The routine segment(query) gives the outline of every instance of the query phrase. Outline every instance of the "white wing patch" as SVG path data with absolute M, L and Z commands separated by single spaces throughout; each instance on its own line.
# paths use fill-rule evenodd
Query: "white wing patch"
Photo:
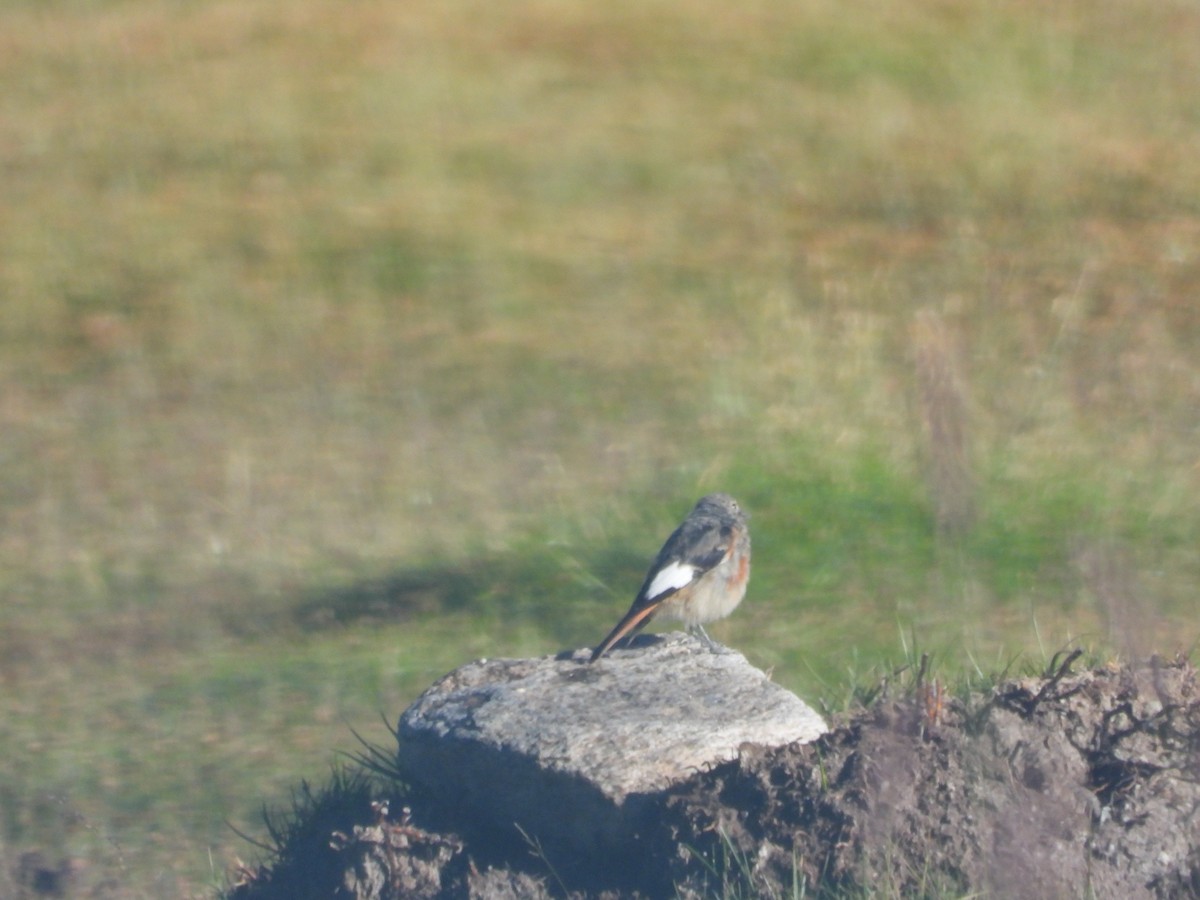
M 645 600 L 652 600 L 669 591 L 681 589 L 693 581 L 696 575 L 696 567 L 680 561 L 674 561 L 663 567 L 655 576 L 646 592 Z

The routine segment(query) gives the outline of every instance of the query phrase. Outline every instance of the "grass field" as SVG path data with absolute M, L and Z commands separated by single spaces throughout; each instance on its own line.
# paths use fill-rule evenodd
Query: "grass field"
M 728 489 L 751 510 L 756 564 L 746 605 L 712 632 L 812 701 L 844 708 L 856 686 L 919 651 L 931 651 L 948 678 L 988 674 L 1078 642 L 1100 655 L 1192 650 L 1200 543 L 1200 8 L 1171 0 L 1007 4 L 670 0 L 630 3 L 319 0 L 0 0 L 0 837 L 0 871 L 32 849 L 76 862 L 78 884 L 114 880 L 128 897 L 210 896 L 235 858 L 255 854 L 224 822 L 256 834 L 260 804 L 282 805 L 301 778 L 320 782 L 355 730 L 372 739 L 435 677 L 472 657 L 541 654 L 596 642 L 625 609 L 660 541 L 702 492 Z

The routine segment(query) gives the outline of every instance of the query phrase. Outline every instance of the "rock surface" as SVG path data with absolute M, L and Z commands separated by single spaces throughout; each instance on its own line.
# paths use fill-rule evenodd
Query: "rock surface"
M 558 851 L 591 858 L 628 848 L 643 833 L 650 798 L 715 765 L 736 759 L 743 744 L 773 747 L 812 741 L 828 730 L 822 718 L 795 695 L 777 685 L 736 651 L 713 652 L 691 636 L 676 633 L 666 638 L 649 638 L 588 665 L 588 650 L 537 659 L 482 660 L 463 666 L 436 683 L 405 712 L 400 721 L 400 763 L 408 778 L 438 800 L 495 829 L 520 830 Z

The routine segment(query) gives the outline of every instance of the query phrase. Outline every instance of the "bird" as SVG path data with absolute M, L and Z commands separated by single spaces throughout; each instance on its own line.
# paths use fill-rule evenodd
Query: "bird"
M 697 633 L 712 650 L 720 648 L 703 629 L 702 624 L 728 616 L 744 598 L 750 570 L 750 538 L 747 522 L 749 517 L 731 495 L 714 493 L 702 497 L 661 548 L 629 610 L 592 653 L 588 662 L 596 662 L 619 641 L 638 632 L 657 614 L 682 620 L 689 633 Z

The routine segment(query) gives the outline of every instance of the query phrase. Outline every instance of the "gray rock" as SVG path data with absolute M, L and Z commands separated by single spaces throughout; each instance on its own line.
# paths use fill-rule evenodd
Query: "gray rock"
M 619 850 L 636 842 L 653 810 L 652 798 L 698 771 L 738 757 L 741 745 L 777 746 L 810 742 L 829 730 L 821 717 L 796 696 L 773 682 L 736 651 L 713 652 L 697 640 L 678 632 L 664 638 L 642 638 L 633 647 L 588 664 L 588 650 L 537 659 L 482 660 L 460 667 L 431 686 L 400 719 L 400 763 L 410 779 L 481 826 L 513 831 L 514 825 L 547 847 L 595 858 L 597 852 Z

